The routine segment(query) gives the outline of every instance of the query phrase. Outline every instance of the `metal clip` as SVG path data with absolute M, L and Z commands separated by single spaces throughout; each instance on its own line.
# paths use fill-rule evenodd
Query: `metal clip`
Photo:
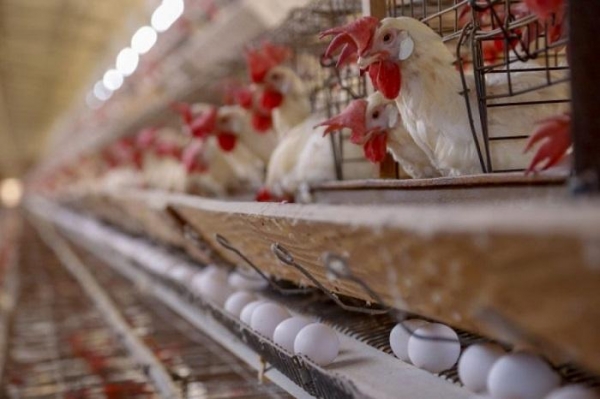
M 451 338 L 439 337 L 433 337 L 416 334 L 414 330 L 408 327 L 403 323 L 408 317 L 408 313 L 394 308 L 384 302 L 382 297 L 378 294 L 364 281 L 352 273 L 346 259 L 338 255 L 328 252 L 324 253 L 324 263 L 327 271 L 334 279 L 349 281 L 359 286 L 383 308 L 379 314 L 384 313 L 389 313 L 408 334 L 420 339 L 438 342 L 447 342 L 460 343 L 460 341 Z M 347 310 L 351 310 L 342 306 L 341 307 Z M 362 313 L 368 313 L 363 311 Z
M 341 308 L 348 311 L 373 315 L 389 313 L 389 308 L 383 309 L 371 309 L 364 307 L 348 305 L 342 302 L 337 295 L 333 293 L 325 287 L 302 266 L 296 262 L 294 258 L 288 250 L 278 243 L 275 243 L 271 245 L 271 250 L 278 259 L 285 264 L 293 267 L 303 275 Z
M 306 294 L 313 291 L 312 288 L 289 288 L 283 287 L 278 284 L 268 276 L 248 258 L 239 250 L 235 247 L 223 236 L 217 233 L 215 236 L 216 241 L 223 247 L 228 250 L 236 254 L 240 258 L 269 284 L 270 287 L 279 293 L 283 295 L 291 295 Z

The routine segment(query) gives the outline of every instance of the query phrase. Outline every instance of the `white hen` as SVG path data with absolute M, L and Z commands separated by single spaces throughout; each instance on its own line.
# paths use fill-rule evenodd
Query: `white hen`
M 379 22 L 366 16 L 361 26 L 356 25 L 335 29 L 326 34 L 341 34 L 354 40 L 354 47 L 360 56 L 358 62 L 359 67 L 368 68 L 375 85 L 388 98 L 395 100 L 405 126 L 415 141 L 425 152 L 442 175 L 450 176 L 481 173 L 481 167 L 469 122 L 460 74 L 454 67 L 454 57 L 442 41 L 441 37 L 426 25 L 415 19 L 405 17 L 387 18 Z M 536 121 L 561 112 L 566 106 L 562 104 L 543 104 L 534 106 L 501 106 L 488 108 L 489 137 L 503 137 L 529 134 Z M 522 142 L 515 140 L 491 141 L 491 156 L 495 170 L 507 170 L 527 167 L 528 157 L 523 154 Z M 509 100 L 523 102 L 568 98 L 568 88 L 566 83 L 520 94 Z M 519 92 L 543 83 L 547 73 L 543 72 L 515 72 L 511 73 L 513 92 Z M 486 82 L 487 97 L 507 91 L 506 74 L 497 74 Z M 479 120 L 478 104 L 476 99 L 474 77 L 467 75 L 469 98 L 475 121 Z M 512 63 L 510 69 L 540 68 L 536 63 Z M 481 127 L 476 121 L 477 134 L 481 137 Z M 507 101 L 500 99 L 496 102 Z
M 279 197 L 295 193 L 302 183 L 308 184 L 337 179 L 336 170 L 331 138 L 324 136 L 325 128 L 314 128 L 317 124 L 324 119 L 320 116 L 310 114 L 310 103 L 307 91 L 301 79 L 288 67 L 278 66 L 271 69 L 266 75 L 265 82 L 267 96 L 270 90 L 282 94 L 282 99 L 279 105 L 273 109 L 274 125 L 279 137 L 279 143 L 271 157 L 267 171 L 266 188 L 273 194 Z M 358 162 L 349 165 L 343 170 L 345 179 L 363 179 L 375 177 L 379 174 L 376 167 L 366 162 Z M 352 146 L 344 146 L 343 159 L 353 159 L 363 157 L 361 149 Z

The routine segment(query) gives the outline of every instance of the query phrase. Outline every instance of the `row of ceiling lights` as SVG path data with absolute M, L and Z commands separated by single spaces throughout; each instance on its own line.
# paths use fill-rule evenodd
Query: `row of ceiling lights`
M 152 14 L 150 26 L 143 26 L 136 31 L 131 40 L 130 46 L 120 51 L 116 59 L 115 68 L 109 69 L 104 75 L 102 79 L 95 84 L 92 91 L 87 95 L 86 100 L 87 105 L 93 109 L 97 109 L 107 100 L 111 97 L 113 93 L 123 85 L 125 78 L 133 74 L 138 67 L 140 56 L 148 52 L 155 44 L 158 38 L 158 34 L 168 30 L 179 17 L 183 14 L 184 8 L 184 0 L 163 0 Z

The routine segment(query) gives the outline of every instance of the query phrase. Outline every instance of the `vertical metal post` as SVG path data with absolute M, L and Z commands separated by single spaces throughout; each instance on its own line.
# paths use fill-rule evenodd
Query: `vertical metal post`
M 600 99 L 599 95 L 600 85 L 600 24 L 597 19 L 600 14 L 600 1 L 567 0 L 569 19 L 569 46 L 570 64 L 572 76 L 572 131 L 574 155 L 575 182 L 574 187 L 576 193 L 600 194 Z
M 362 7 L 363 15 L 376 17 L 381 19 L 387 17 L 387 0 L 362 0 Z M 392 178 L 394 179 L 399 177 L 397 165 L 392 156 L 388 153 L 385 158 L 380 164 L 380 168 L 379 172 L 380 178 Z M 369 93 L 373 91 L 372 86 L 369 86 Z

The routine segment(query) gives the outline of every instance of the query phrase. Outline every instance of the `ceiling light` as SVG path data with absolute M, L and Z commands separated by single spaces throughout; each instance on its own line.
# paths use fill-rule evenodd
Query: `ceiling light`
M 0 185 L 0 199 L 3 205 L 10 208 L 18 206 L 21 200 L 23 193 L 23 188 L 22 184 L 20 180 L 15 178 L 7 178 L 2 181 Z
M 96 83 L 94 87 L 93 92 L 97 99 L 101 101 L 105 101 L 109 99 L 112 95 L 112 91 L 108 90 L 104 85 L 102 81 L 100 81 Z
M 118 55 L 116 61 L 116 68 L 118 73 L 123 76 L 128 76 L 132 74 L 137 69 L 139 62 L 139 56 L 136 51 L 130 48 L 124 48 Z
M 157 33 L 152 27 L 148 26 L 144 26 L 137 30 L 133 36 L 131 42 L 131 48 L 139 54 L 144 54 L 148 52 L 155 44 L 157 40 Z
M 118 90 L 122 85 L 124 81 L 123 76 L 120 72 L 115 69 L 112 69 L 107 71 L 104 75 L 102 82 L 107 89 L 114 91 Z
M 95 110 L 101 107 L 102 103 L 98 98 L 93 92 L 91 92 L 87 94 L 86 99 L 86 103 L 88 107 L 94 110 Z
M 163 32 L 167 30 L 183 13 L 184 9 L 184 0 L 164 0 L 163 2 L 154 12 L 151 19 L 151 24 L 154 29 L 158 32 Z

